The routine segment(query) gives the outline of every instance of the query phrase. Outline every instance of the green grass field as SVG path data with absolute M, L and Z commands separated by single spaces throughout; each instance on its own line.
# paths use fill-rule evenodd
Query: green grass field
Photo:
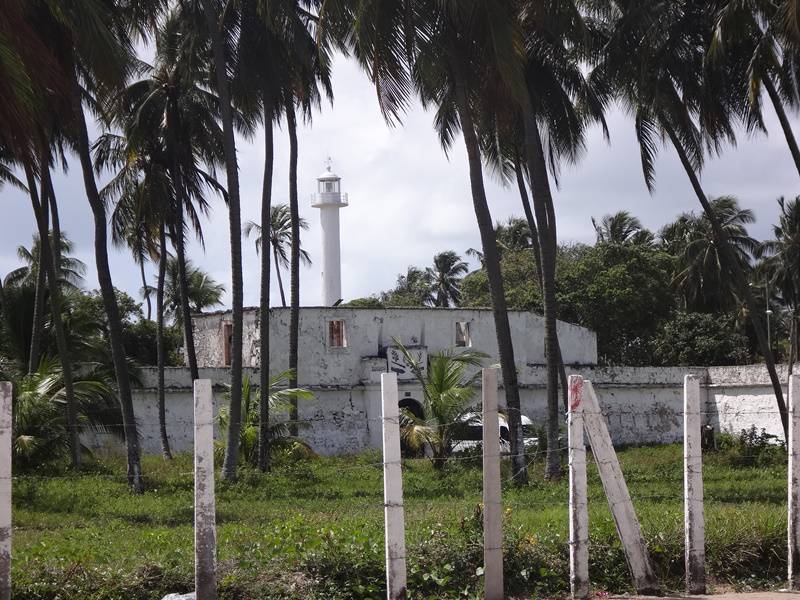
M 168 592 L 190 591 L 193 583 L 193 485 L 191 456 L 185 455 L 168 464 L 154 456 L 144 461 L 149 490 L 139 497 L 127 492 L 121 463 L 96 463 L 83 475 L 17 477 L 14 484 L 13 598 L 21 600 L 46 599 L 159 599 Z M 357 456 L 282 462 L 267 476 L 246 469 L 237 485 L 217 484 L 218 541 L 221 597 L 226 599 L 287 598 L 383 598 L 383 539 L 382 474 L 377 453 Z M 734 450 L 705 456 L 705 478 L 708 570 L 714 584 L 744 588 L 779 587 L 786 568 L 786 469 L 782 449 L 753 461 Z M 440 477 L 425 460 L 413 460 L 404 465 L 410 593 L 416 598 L 480 598 L 482 555 L 479 506 L 481 486 L 480 461 L 455 460 Z M 543 482 L 540 461 L 532 466 L 532 484 L 520 490 L 504 485 L 507 588 L 514 597 L 560 596 L 568 592 L 567 515 L 567 483 Z M 619 455 L 659 577 L 667 588 L 680 589 L 683 566 L 682 458 L 680 445 L 627 449 Z M 589 466 L 592 583 L 598 591 L 629 591 L 627 569 L 594 465 Z

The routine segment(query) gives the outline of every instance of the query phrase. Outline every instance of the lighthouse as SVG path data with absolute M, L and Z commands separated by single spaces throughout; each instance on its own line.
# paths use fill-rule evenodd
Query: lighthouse
M 318 184 L 318 192 L 313 198 L 312 207 L 320 209 L 320 220 L 322 232 L 322 306 L 332 306 L 342 299 L 341 286 L 341 258 L 339 209 L 349 206 L 347 195 L 341 193 L 340 184 L 341 178 L 332 171 L 330 158 L 328 161 L 326 171 L 317 178 Z

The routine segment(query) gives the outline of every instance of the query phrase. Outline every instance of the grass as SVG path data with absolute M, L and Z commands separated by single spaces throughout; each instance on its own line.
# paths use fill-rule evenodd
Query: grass
M 96 463 L 80 475 L 20 476 L 14 482 L 13 598 L 23 600 L 159 599 L 168 592 L 191 590 L 193 582 L 193 488 L 191 456 L 182 455 L 169 464 L 154 456 L 144 459 L 149 491 L 139 497 L 128 494 L 121 463 Z M 355 456 L 279 462 L 274 472 L 266 475 L 245 469 L 238 484 L 217 483 L 218 548 L 221 598 L 243 600 L 276 598 L 331 599 L 384 597 L 382 482 L 379 453 Z M 784 452 L 774 452 L 750 466 L 747 455 L 735 447 L 704 457 L 708 570 L 714 583 L 741 588 L 767 588 L 780 585 L 786 569 L 786 473 Z M 482 555 L 480 520 L 481 471 L 479 461 L 454 461 L 440 477 L 424 459 L 405 463 L 404 476 L 410 593 L 417 598 L 480 598 Z M 568 592 L 567 515 L 567 483 L 544 482 L 540 464 L 532 465 L 531 484 L 521 490 L 504 485 L 506 586 L 517 597 L 561 596 Z M 682 449 L 679 445 L 625 449 L 618 454 L 659 576 L 667 588 L 680 589 L 683 567 Z M 594 466 L 589 466 L 590 574 L 596 590 L 616 592 L 630 591 L 625 562 Z

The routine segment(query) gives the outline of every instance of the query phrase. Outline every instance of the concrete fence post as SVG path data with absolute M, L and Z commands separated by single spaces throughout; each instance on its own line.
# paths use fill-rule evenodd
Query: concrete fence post
M 605 420 L 590 381 L 584 381 L 582 398 L 585 431 L 588 436 L 607 500 L 620 538 L 635 588 L 640 595 L 658 595 L 660 587 L 651 566 L 647 549 L 625 480 L 620 467 Z
M 500 465 L 500 439 L 498 405 L 498 383 L 497 368 L 484 368 L 482 372 L 483 428 L 483 516 L 484 538 L 484 580 L 485 600 L 500 600 L 504 599 L 503 566 L 503 548 L 501 480 Z
M 589 597 L 589 574 L 588 569 L 589 550 L 586 456 L 585 448 L 582 398 L 583 394 L 583 378 L 572 374 L 569 378 L 568 420 L 569 506 L 570 588 L 572 597 L 576 600 L 584 600 Z
M 8 382 L 0 382 L 0 600 L 11 600 L 11 556 L 12 534 L 12 472 L 11 468 L 12 448 L 12 384 Z
M 211 381 L 207 379 L 194 380 L 194 438 L 195 512 L 195 587 L 197 600 L 217 600 L 216 574 L 216 536 L 213 425 L 213 401 Z
M 800 405 L 800 375 L 792 374 L 789 379 L 789 396 L 788 411 L 789 421 L 788 444 L 788 579 L 789 587 L 794 590 L 800 589 L 800 457 L 798 453 L 800 446 Z
M 705 561 L 703 486 L 700 399 L 700 379 L 694 375 L 686 375 L 684 381 L 684 481 L 685 551 L 686 591 L 690 594 L 706 594 Z
M 399 420 L 397 373 L 382 373 L 381 378 L 382 412 L 385 527 L 385 551 L 387 586 L 387 600 L 400 600 L 406 598 L 407 573 L 406 567 L 405 532 Z

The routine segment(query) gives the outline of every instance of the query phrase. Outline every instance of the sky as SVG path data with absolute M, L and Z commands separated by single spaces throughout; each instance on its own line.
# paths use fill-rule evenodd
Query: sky
M 446 155 L 433 129 L 433 114 L 414 103 L 399 126 L 388 127 L 379 111 L 373 86 L 353 61 L 337 56 L 333 67 L 334 105 L 325 103 L 299 131 L 299 210 L 310 226 L 301 239 L 314 264 L 301 269 L 301 305 L 321 304 L 321 235 L 318 210 L 311 207 L 311 197 L 329 156 L 351 205 L 341 210 L 342 292 L 345 300 L 366 296 L 391 288 L 409 265 L 429 266 L 435 253 L 451 249 L 463 255 L 468 247 L 481 248 L 472 205 L 465 148 L 459 137 Z M 577 164 L 562 169 L 559 188 L 554 190 L 559 242 L 594 242 L 591 218 L 626 209 L 654 231 L 686 210 L 699 212 L 699 204 L 673 150 L 663 147 L 656 164 L 656 188 L 652 196 L 645 187 L 631 118 L 614 108 L 606 116 L 612 139 L 607 143 L 598 127 L 590 130 L 585 154 Z M 708 196 L 732 194 L 757 215 L 750 234 L 759 239 L 768 238 L 778 213 L 777 198 L 800 195 L 800 182 L 776 116 L 765 102 L 768 136 L 740 134 L 737 147 L 726 148 L 722 156 L 708 161 L 701 178 Z M 86 288 L 97 288 L 93 249 L 93 224 L 76 156 L 67 174 L 58 173 L 54 179 L 63 229 L 75 245 L 75 255 L 88 265 Z M 15 251 L 19 245 L 29 246 L 35 225 L 28 197 L 8 186 L 0 190 L 0 277 L 21 264 Z M 188 246 L 189 258 L 230 290 L 229 227 L 227 210 L 221 199 L 211 198 L 212 212 L 204 220 L 205 248 L 193 239 Z M 263 134 L 238 142 L 243 222 L 259 219 L 263 164 Z M 486 171 L 487 196 L 495 222 L 523 215 L 516 186 L 505 188 Z M 138 298 L 141 283 L 138 269 L 126 249 L 110 249 L 113 284 Z M 273 203 L 288 202 L 288 136 L 285 127 L 277 132 Z M 252 239 L 243 239 L 245 306 L 256 306 L 259 299 L 259 259 Z M 148 280 L 155 285 L 155 265 L 147 265 Z M 279 304 L 280 298 L 273 278 L 272 305 Z M 224 302 L 229 307 L 230 297 L 226 291 Z M 798 131 L 797 118 L 791 122 Z

